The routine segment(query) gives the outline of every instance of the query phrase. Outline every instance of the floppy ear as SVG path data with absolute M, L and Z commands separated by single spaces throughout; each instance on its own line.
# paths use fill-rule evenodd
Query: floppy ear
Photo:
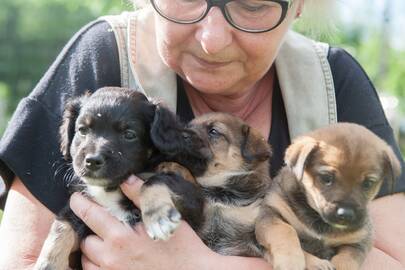
M 157 105 L 153 104 L 148 101 L 142 102 L 141 109 L 143 120 L 146 124 L 148 129 L 150 129 L 152 126 L 154 121 L 155 115 L 157 109 Z
M 298 179 L 300 180 L 302 179 L 306 164 L 310 157 L 314 153 L 315 153 L 318 148 L 318 144 L 314 138 L 308 137 L 300 137 L 293 142 L 287 149 L 285 155 L 285 161 L 286 165 L 290 167 Z
M 153 103 L 155 102 L 154 101 L 150 101 L 144 94 L 133 89 L 124 89 L 129 92 L 129 96 L 133 101 L 135 105 L 135 106 L 139 106 L 139 110 L 141 113 L 141 118 L 148 126 L 149 129 L 154 119 L 154 117 L 157 105 Z
M 270 146 L 266 140 L 257 132 L 247 125 L 242 125 L 242 135 L 243 137 L 241 145 L 241 153 L 243 158 L 250 163 L 252 163 L 256 161 L 260 162 L 265 161 L 269 159 L 271 155 L 271 150 Z
M 74 136 L 75 130 L 75 122 L 80 112 L 83 100 L 89 95 L 85 94 L 87 95 L 76 98 L 68 100 L 65 106 L 62 118 L 62 123 L 59 129 L 60 141 L 60 148 L 62 153 L 65 160 L 71 160 L 70 151 L 70 146 Z
M 151 128 L 151 137 L 152 141 L 156 148 L 165 153 L 171 153 L 179 149 L 182 142 L 182 135 L 184 130 L 184 126 L 176 116 L 176 115 L 167 108 L 160 105 L 159 104 L 156 108 L 153 121 Z
M 400 176 L 401 172 L 401 166 L 399 161 L 395 154 L 390 146 L 387 145 L 387 150 L 384 151 L 384 177 L 386 182 L 387 180 L 388 188 L 389 192 L 392 193 L 394 189 L 395 184 L 395 180 Z

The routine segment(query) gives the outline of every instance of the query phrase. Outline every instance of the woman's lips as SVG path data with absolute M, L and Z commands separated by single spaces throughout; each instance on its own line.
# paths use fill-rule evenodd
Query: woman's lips
M 196 56 L 193 56 L 193 57 L 198 64 L 202 67 L 208 69 L 213 69 L 220 68 L 227 65 L 231 63 L 231 61 L 214 61 L 206 60 Z

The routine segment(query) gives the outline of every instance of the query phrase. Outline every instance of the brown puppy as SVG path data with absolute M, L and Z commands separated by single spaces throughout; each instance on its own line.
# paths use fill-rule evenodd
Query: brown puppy
M 142 217 L 149 235 L 154 239 L 167 239 L 177 227 L 181 216 L 192 225 L 204 242 L 212 249 L 222 254 L 252 256 L 260 256 L 262 252 L 256 241 L 254 233 L 255 225 L 255 220 L 259 212 L 260 204 L 270 184 L 269 167 L 270 147 L 264 138 L 238 118 L 222 113 L 213 113 L 196 118 L 186 127 L 182 128 L 174 123 L 175 119 L 157 119 L 153 126 L 164 130 L 164 132 L 152 129 L 152 140 L 158 149 L 169 156 L 171 160 L 176 161 L 190 170 L 196 179 L 195 193 L 181 191 L 179 187 L 184 187 L 184 183 L 177 181 L 169 183 L 167 179 L 149 179 L 143 186 L 141 196 L 141 205 Z M 201 209 L 195 211 L 200 219 L 197 221 L 184 212 L 185 200 L 192 201 L 194 195 L 202 199 Z M 177 206 L 179 201 L 183 202 L 181 207 Z M 172 147 L 175 141 L 177 147 Z
M 384 179 L 392 183 L 400 173 L 400 165 L 391 148 L 383 141 L 367 129 L 356 124 L 341 123 L 320 129 L 296 139 L 286 152 L 285 160 L 286 166 L 273 181 L 271 191 L 266 196 L 256 227 L 257 240 L 267 251 L 264 257 L 273 263 L 273 269 L 359 269 L 372 245 L 372 227 L 367 211 L 367 205 L 377 194 Z

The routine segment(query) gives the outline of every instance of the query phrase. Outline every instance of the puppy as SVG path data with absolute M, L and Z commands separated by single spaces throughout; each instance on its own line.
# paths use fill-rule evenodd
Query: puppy
M 273 264 L 273 269 L 359 269 L 372 245 L 372 227 L 367 211 L 367 205 L 377 194 L 384 180 L 392 183 L 400 173 L 400 165 L 391 148 L 383 141 L 367 129 L 356 124 L 340 123 L 320 129 L 296 139 L 286 152 L 285 159 L 286 165 L 274 180 L 270 191 L 266 196 L 256 226 L 256 236 L 258 241 L 266 250 L 265 258 Z
M 149 136 L 150 126 L 154 118 L 155 105 L 151 104 L 143 94 L 128 89 L 107 87 L 100 89 L 92 95 L 88 94 L 71 100 L 66 104 L 63 116 L 63 123 L 60 128 L 61 144 L 61 150 L 66 161 L 71 162 L 70 167 L 66 174 L 69 178 L 69 185 L 70 191 L 80 191 L 104 207 L 122 222 L 130 224 L 136 223 L 140 218 L 140 214 L 129 199 L 124 196 L 119 186 L 129 175 L 143 171 L 147 164 L 153 148 Z M 53 269 L 57 270 L 68 269 L 68 258 L 70 253 L 78 248 L 78 242 L 91 232 L 81 220 L 77 218 L 67 205 L 57 217 L 45 242 L 34 269 Z
M 254 235 L 255 220 L 259 212 L 259 206 L 270 184 L 269 167 L 270 147 L 262 136 L 238 118 L 222 113 L 213 113 L 196 118 L 186 126 L 182 126 L 174 117 L 167 113 L 163 113 L 162 108 L 157 110 L 151 132 L 151 137 L 154 144 L 161 153 L 165 154 L 167 159 L 178 163 L 190 170 L 195 179 L 195 184 L 190 181 L 182 181 L 181 177 L 173 178 L 156 175 L 147 181 L 142 187 L 140 204 L 142 213 L 142 218 L 149 236 L 154 239 L 167 240 L 177 227 L 182 216 L 189 223 L 207 245 L 216 252 L 227 255 L 260 256 L 261 252 Z M 190 212 L 195 214 L 190 218 Z M 188 207 L 188 211 L 184 211 Z

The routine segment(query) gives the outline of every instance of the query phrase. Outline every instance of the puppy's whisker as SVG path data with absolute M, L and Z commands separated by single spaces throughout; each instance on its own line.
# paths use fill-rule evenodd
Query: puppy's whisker
M 73 184 L 71 183 L 76 182 L 75 179 L 75 175 L 74 171 L 72 167 L 70 167 L 66 172 L 64 178 L 63 177 L 64 182 L 68 185 Z
M 57 167 L 56 166 L 57 162 L 55 162 L 53 167 L 55 167 L 56 167 L 54 177 L 56 179 L 61 179 L 66 186 L 69 187 L 74 181 L 74 177 L 75 175 L 73 170 L 72 163 L 70 162 L 63 161 L 59 161 L 60 163 Z
M 81 168 L 77 173 L 77 174 L 79 177 L 83 177 L 84 176 L 86 172 L 85 168 Z
M 72 172 L 73 171 L 68 169 L 64 174 L 63 177 L 63 179 L 65 183 L 69 183 L 71 180 L 73 176 Z
M 55 170 L 54 176 L 56 177 L 60 174 L 64 174 L 64 171 L 68 169 L 67 168 L 71 167 L 71 162 L 67 162 L 63 160 L 59 160 L 59 161 L 54 162 L 52 166 Z

